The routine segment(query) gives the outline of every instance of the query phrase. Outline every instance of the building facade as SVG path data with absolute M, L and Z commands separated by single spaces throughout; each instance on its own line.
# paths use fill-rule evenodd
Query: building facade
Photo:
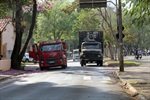
M 7 19 L 0 19 L 0 71 L 5 71 L 10 69 L 11 65 L 11 60 L 10 58 L 13 50 L 15 38 L 14 29 L 10 18 L 5 18 Z

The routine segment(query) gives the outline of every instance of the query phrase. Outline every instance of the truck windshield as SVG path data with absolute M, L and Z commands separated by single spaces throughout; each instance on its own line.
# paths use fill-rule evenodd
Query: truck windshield
M 57 51 L 62 49 L 62 44 L 51 44 L 49 45 L 45 45 L 41 46 L 41 52 L 48 52 L 53 51 Z
M 100 47 L 100 44 L 83 44 L 82 49 L 100 49 L 101 45 Z

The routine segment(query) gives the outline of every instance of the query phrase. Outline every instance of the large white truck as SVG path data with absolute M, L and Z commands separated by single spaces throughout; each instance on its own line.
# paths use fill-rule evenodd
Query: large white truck
M 103 66 L 103 40 L 104 42 L 103 37 L 103 32 L 101 31 L 80 31 L 79 34 L 79 46 L 80 62 L 81 66 L 83 66 L 87 64 L 88 63 L 97 63 L 97 65 Z

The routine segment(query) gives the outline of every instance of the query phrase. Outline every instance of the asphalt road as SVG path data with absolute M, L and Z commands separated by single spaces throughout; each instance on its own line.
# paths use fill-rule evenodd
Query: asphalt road
M 114 68 L 106 67 L 98 67 L 95 65 L 88 65 L 85 67 L 80 67 L 80 66 L 79 62 L 76 62 L 68 61 L 68 69 L 54 68 L 47 71 L 42 71 L 37 73 L 27 74 L 21 75 L 15 78 L 0 83 L 0 100 L 131 100 L 130 96 L 125 93 L 120 86 L 113 78 L 111 72 L 112 72 Z

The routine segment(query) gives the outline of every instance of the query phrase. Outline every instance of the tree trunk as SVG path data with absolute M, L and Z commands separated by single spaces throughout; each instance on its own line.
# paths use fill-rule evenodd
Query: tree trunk
M 17 0 L 16 5 L 16 20 L 15 18 L 16 27 L 15 25 L 16 31 L 16 37 L 13 51 L 11 57 L 11 68 L 16 69 L 22 69 L 21 66 L 21 62 L 26 50 L 27 46 L 29 42 L 32 37 L 33 31 L 35 25 L 36 19 L 36 15 L 37 9 L 36 0 L 33 0 L 34 4 L 33 5 L 33 9 L 32 13 L 33 11 L 32 18 L 32 24 L 31 24 L 28 37 L 24 46 L 22 50 L 21 46 L 22 40 L 22 35 L 24 31 L 24 29 L 21 25 L 21 21 L 23 21 L 22 11 L 22 7 L 21 0 Z
M 17 0 L 16 3 L 16 16 L 15 21 L 16 25 L 15 23 L 16 35 L 16 37 L 13 51 L 11 57 L 11 68 L 16 69 L 20 69 L 21 63 L 21 58 L 19 56 L 20 51 L 21 47 L 21 42 L 23 31 L 22 27 L 21 29 L 22 14 L 22 5 L 20 0 Z
M 108 47 L 110 52 L 110 56 L 113 61 L 114 59 L 114 53 L 112 44 L 109 42 L 108 43 Z
M 36 17 L 37 7 L 36 0 L 33 0 L 34 4 L 33 5 L 32 18 L 32 22 L 29 30 L 29 34 L 24 46 L 20 54 L 20 56 L 22 59 L 24 55 L 29 42 L 32 37 L 34 28 L 36 21 Z

